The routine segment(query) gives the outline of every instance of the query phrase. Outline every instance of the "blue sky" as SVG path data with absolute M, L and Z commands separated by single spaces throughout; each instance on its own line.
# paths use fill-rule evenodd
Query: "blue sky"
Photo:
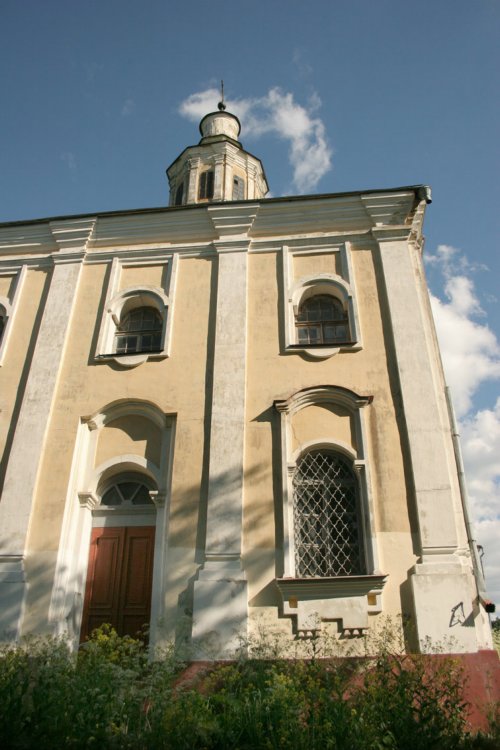
M 197 106 L 212 99 L 211 91 L 224 77 L 227 99 L 241 115 L 243 144 L 263 160 L 272 194 L 349 191 L 424 183 L 432 185 L 434 201 L 428 210 L 425 224 L 427 267 L 448 378 L 452 386 L 460 421 L 471 496 L 492 593 L 500 606 L 500 353 L 498 173 L 500 3 L 496 0 L 421 0 L 418 4 L 407 0 L 293 0 L 191 2 L 111 0 L 3 0 L 0 30 L 1 142 L 0 221 L 163 205 L 168 201 L 165 169 L 186 145 L 198 142 Z

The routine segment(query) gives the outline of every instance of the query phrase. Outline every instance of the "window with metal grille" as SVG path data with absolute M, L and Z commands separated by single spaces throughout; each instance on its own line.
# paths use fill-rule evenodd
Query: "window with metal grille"
M 340 300 L 330 295 L 318 295 L 309 298 L 301 304 L 296 320 L 298 344 L 314 345 L 348 343 L 350 338 L 348 317 Z
M 245 187 L 243 178 L 238 176 L 233 176 L 233 183 L 232 200 L 244 200 L 245 195 L 244 194 L 244 189 Z
M 161 343 L 163 323 L 161 316 L 155 308 L 149 307 L 140 307 L 132 310 L 124 316 L 117 328 L 115 336 L 115 352 L 118 354 L 125 354 L 145 352 L 153 352 L 161 350 Z
M 293 479 L 293 489 L 296 575 L 300 577 L 327 577 L 357 575 L 366 573 L 362 546 L 358 496 L 358 484 L 354 472 L 347 459 L 337 453 L 324 451 L 314 451 L 308 453 L 299 460 Z
M 201 173 L 199 181 L 199 199 L 212 199 L 214 194 L 214 171 L 210 170 Z

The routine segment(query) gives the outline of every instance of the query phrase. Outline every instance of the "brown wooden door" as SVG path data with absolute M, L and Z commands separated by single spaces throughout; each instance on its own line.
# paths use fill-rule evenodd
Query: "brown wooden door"
M 120 635 L 136 636 L 143 626 L 149 623 L 150 616 L 154 542 L 155 528 L 150 526 L 140 527 L 95 528 L 92 530 L 81 633 L 81 641 L 89 636 L 93 629 L 105 623 L 110 623 Z

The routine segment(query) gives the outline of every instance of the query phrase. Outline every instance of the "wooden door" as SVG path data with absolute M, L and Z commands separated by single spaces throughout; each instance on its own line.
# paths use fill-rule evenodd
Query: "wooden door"
M 150 615 L 155 527 L 148 526 L 140 527 L 93 528 L 92 532 L 81 631 L 81 641 L 89 636 L 93 629 L 105 623 L 110 623 L 120 635 L 130 635 L 136 637 L 141 628 L 149 623 Z

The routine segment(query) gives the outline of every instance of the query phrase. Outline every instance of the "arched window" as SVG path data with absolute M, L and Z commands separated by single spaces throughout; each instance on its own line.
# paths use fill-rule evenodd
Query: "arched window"
M 357 480 L 349 461 L 341 454 L 324 450 L 308 452 L 299 460 L 293 479 L 293 494 L 295 541 L 295 562 L 296 574 L 300 577 L 327 577 L 359 575 L 366 573 L 361 537 L 361 525 L 359 515 L 359 493 Z
M 116 330 L 115 337 L 115 353 L 120 354 L 125 354 L 145 352 L 155 352 L 161 350 L 161 345 L 163 322 L 159 313 L 154 307 L 139 307 L 131 310 L 122 317 Z
M 205 171 L 200 174 L 199 185 L 199 199 L 212 199 L 214 194 L 214 173 L 213 169 L 208 171 Z
M 137 477 L 125 478 L 111 485 L 104 493 L 101 500 L 101 507 L 118 507 L 122 508 L 131 507 L 137 507 L 149 505 L 153 505 L 150 495 L 150 490 L 146 484 Z
M 296 319 L 297 336 L 299 344 L 315 345 L 348 343 L 350 338 L 348 317 L 340 300 L 333 296 L 323 294 L 310 297 L 301 304 Z
M 174 206 L 178 206 L 182 205 L 183 201 L 184 191 L 184 184 L 182 183 L 178 185 L 175 195 L 175 201 Z

